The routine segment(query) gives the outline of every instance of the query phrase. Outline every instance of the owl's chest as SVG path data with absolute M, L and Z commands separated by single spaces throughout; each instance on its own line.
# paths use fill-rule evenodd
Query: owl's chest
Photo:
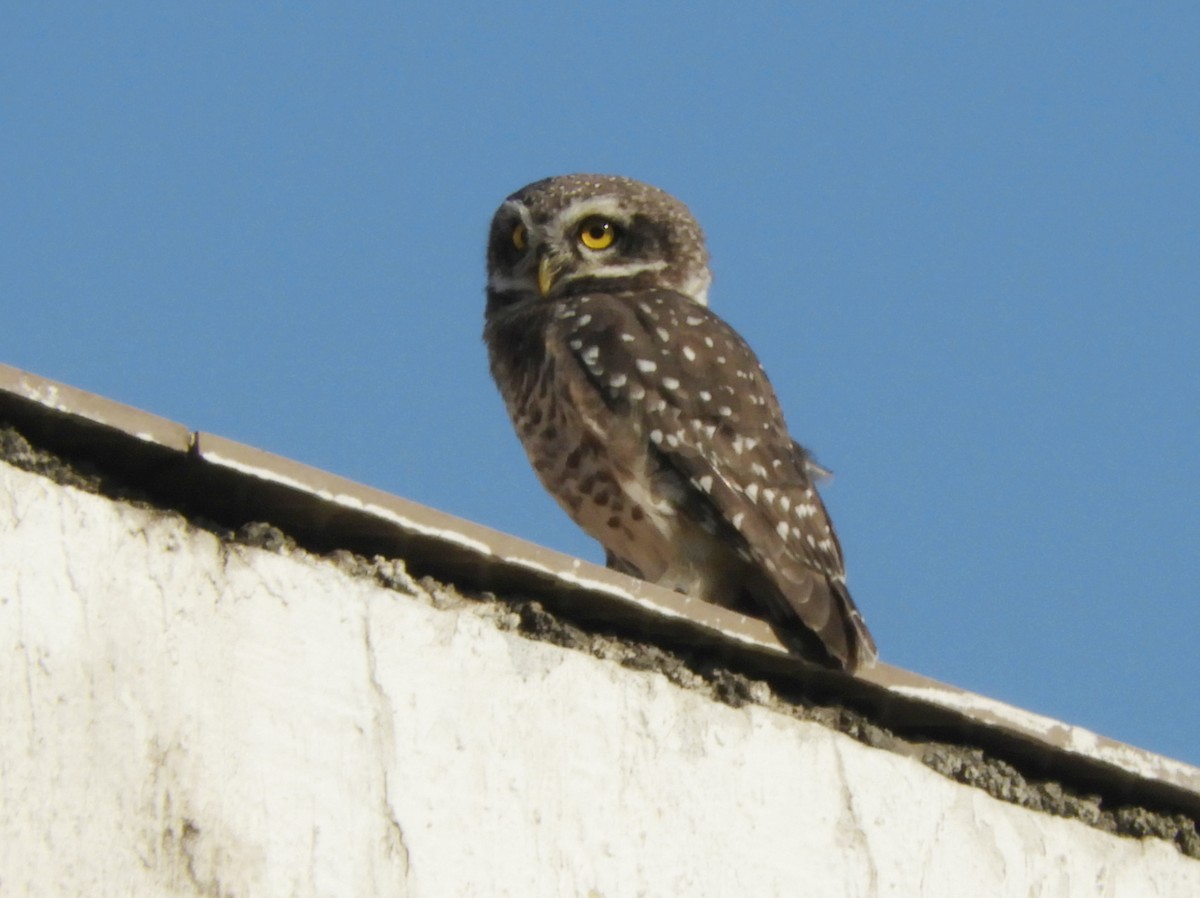
M 505 354 L 496 350 L 517 347 L 517 341 L 493 344 L 493 370 L 519 437 L 541 482 L 576 523 L 603 545 L 624 570 L 665 586 L 705 598 L 725 593 L 724 580 L 713 572 L 726 566 L 727 550 L 716 544 L 712 510 L 653 443 L 642 403 L 658 400 L 656 394 L 643 392 L 640 399 L 602 392 L 611 379 L 597 384 L 597 372 L 588 368 L 587 341 L 577 354 L 569 343 L 579 335 L 563 327 L 560 346 L 547 332 Z
M 553 334 L 541 329 L 536 340 L 516 338 L 492 343 L 492 370 L 519 438 L 541 480 L 562 503 L 568 494 L 577 508 L 577 496 L 603 483 L 611 494 L 617 481 L 648 480 L 649 441 L 635 416 L 610 409 L 598 388 L 588 377 L 568 345 L 557 346 Z M 520 337 L 532 333 L 534 328 L 524 328 Z M 602 488 L 599 493 L 602 500 L 606 494 Z
M 512 314 L 494 322 L 486 333 L 492 372 L 521 441 L 540 472 L 539 461 L 544 465 L 556 456 L 568 453 L 591 435 L 600 440 L 609 439 L 609 431 L 618 424 L 606 410 L 602 398 L 587 380 L 567 344 L 558 345 L 559 337 L 552 328 L 553 316 L 546 310 L 536 307 L 529 311 Z
M 618 457 L 632 461 L 633 457 L 646 452 L 645 439 L 631 418 L 613 414 L 570 356 L 540 348 L 505 361 L 497 379 L 505 384 L 501 390 L 516 431 L 536 471 L 556 495 L 574 481 L 591 475 L 602 478 L 615 476 Z
M 680 473 L 660 455 L 634 419 L 613 412 L 599 403 L 589 411 L 582 410 L 580 401 L 560 384 L 543 381 L 519 400 L 512 418 L 534 469 L 547 490 L 582 529 L 601 543 L 622 570 L 666 587 L 718 603 L 734 593 L 723 572 L 730 569 L 730 550 L 718 543 L 710 506 L 696 507 L 703 500 Z

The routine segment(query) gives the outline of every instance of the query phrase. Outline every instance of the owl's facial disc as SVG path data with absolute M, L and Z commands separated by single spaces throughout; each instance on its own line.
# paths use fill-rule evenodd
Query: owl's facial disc
M 539 294 L 545 299 L 563 295 L 585 282 L 588 289 L 618 290 L 628 285 L 633 279 L 662 271 L 668 264 L 659 253 L 660 243 L 651 232 L 647 221 L 629 213 L 615 197 L 600 196 L 576 200 L 539 225 L 539 235 L 536 248 L 538 263 L 537 277 Z
M 623 179 L 600 176 L 569 176 L 533 184 L 513 194 L 499 209 L 494 217 L 489 252 L 489 288 L 493 302 L 502 305 L 557 300 L 587 292 L 619 293 L 657 289 L 676 290 L 704 306 L 710 277 L 701 233 L 683 205 L 657 190 Z

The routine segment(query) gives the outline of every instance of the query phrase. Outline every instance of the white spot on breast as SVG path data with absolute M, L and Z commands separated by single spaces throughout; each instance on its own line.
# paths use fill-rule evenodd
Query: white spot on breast
M 622 333 L 619 338 L 624 342 L 634 342 L 636 338 L 632 335 L 628 333 Z
M 710 492 L 713 484 L 713 479 L 710 475 L 706 475 L 698 479 L 698 484 L 703 491 Z
M 776 494 L 776 490 L 768 488 L 763 490 L 762 494 L 764 501 L 770 503 L 775 501 Z
M 720 406 L 718 409 L 718 413 L 723 416 L 727 417 L 732 415 L 732 409 L 728 406 Z
M 598 346 L 590 346 L 582 352 L 582 356 L 585 362 L 590 366 L 594 364 L 598 360 L 600 351 Z
M 581 350 L 583 345 L 582 340 L 578 339 L 571 339 L 568 344 L 572 350 L 577 351 Z
M 630 397 L 635 401 L 643 399 L 646 394 L 645 389 L 639 384 L 635 384 L 630 387 Z
M 714 342 L 711 337 L 707 336 L 703 338 L 705 343 L 708 348 L 714 348 Z
M 681 349 L 683 354 L 688 361 L 694 361 L 696 357 L 695 351 L 689 346 L 685 346 Z
M 781 539 L 787 539 L 790 530 L 789 525 L 785 522 L 781 522 L 776 526 L 776 530 Z
M 751 483 L 744 490 L 746 496 L 752 501 L 756 501 L 758 495 L 759 487 L 757 483 Z
M 627 381 L 627 376 L 623 374 L 619 374 L 611 377 L 609 383 L 611 387 L 616 388 L 623 387 Z
M 591 321 L 593 317 L 589 314 L 584 314 L 579 317 L 578 322 L 578 326 L 583 327 L 587 326 Z
M 670 338 L 670 332 L 666 329 L 662 327 L 656 327 L 656 333 L 659 339 L 664 342 L 668 341 Z
M 657 370 L 657 363 L 651 360 L 639 359 L 635 362 L 638 370 L 644 373 L 650 373 Z
M 689 326 L 695 326 L 700 325 L 703 321 L 702 317 L 692 316 L 687 316 L 685 320 Z
M 786 495 L 782 495 L 779 500 L 780 507 L 785 513 L 790 510 L 791 503 L 791 499 Z
M 652 442 L 656 445 L 660 445 L 663 439 L 663 434 L 661 430 L 655 429 L 650 432 L 649 437 Z
M 735 528 L 740 528 L 745 516 L 743 512 L 738 512 L 731 518 L 731 522 Z
M 678 379 L 671 377 L 663 377 L 661 382 L 662 382 L 663 387 L 669 390 L 675 390 L 679 388 L 680 384 Z
M 697 395 L 700 399 L 704 401 L 711 401 L 712 397 L 711 393 L 706 390 L 700 390 Z

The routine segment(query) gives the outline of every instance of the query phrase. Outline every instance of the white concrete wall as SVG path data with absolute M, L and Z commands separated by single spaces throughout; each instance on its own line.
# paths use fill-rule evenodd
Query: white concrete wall
M 1083 824 L 1028 812 L 942 778 L 912 760 L 862 746 L 847 737 L 755 707 L 734 710 L 647 674 L 507 633 L 468 603 L 448 611 L 346 573 L 329 561 L 226 544 L 179 518 L 109 501 L 0 464 L 0 894 L 107 896 L 638 896 L 1200 896 L 1200 865 L 1164 843 L 1111 837 Z

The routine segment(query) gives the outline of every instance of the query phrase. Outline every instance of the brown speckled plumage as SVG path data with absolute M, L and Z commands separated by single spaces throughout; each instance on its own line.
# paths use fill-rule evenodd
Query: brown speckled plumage
M 875 660 L 874 644 L 845 586 L 841 549 L 810 475 L 809 458 L 788 433 L 777 398 L 753 352 L 727 324 L 706 308 L 709 274 L 702 232 L 683 204 L 650 185 L 611 176 L 573 175 L 539 181 L 512 195 L 495 213 L 488 244 L 489 282 L 485 335 L 493 373 L 522 442 L 541 481 L 575 521 L 606 548 L 610 565 L 668 588 L 769 619 L 789 647 L 808 658 L 852 670 Z

